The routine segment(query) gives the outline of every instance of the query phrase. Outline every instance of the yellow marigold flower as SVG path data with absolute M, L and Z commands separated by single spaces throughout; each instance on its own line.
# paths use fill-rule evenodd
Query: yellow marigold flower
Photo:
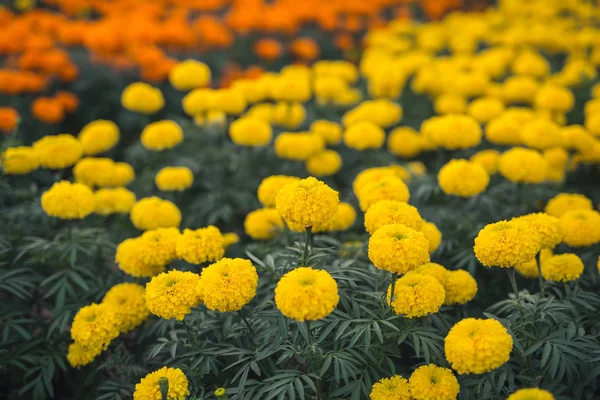
M 324 150 L 324 141 L 321 137 L 311 133 L 281 133 L 275 140 L 274 144 L 275 154 L 280 158 L 299 161 L 307 160 L 311 156 Z
M 524 388 L 526 389 L 521 389 L 510 395 L 506 400 L 555 400 L 554 396 L 549 392 L 545 390 L 536 388 Z
M 220 398 L 225 396 L 226 394 L 226 389 L 224 388 L 217 388 L 214 393 L 217 398 Z
M 507 145 L 512 146 L 521 144 L 521 129 L 522 125 L 518 119 L 506 116 L 505 114 L 493 119 L 486 124 L 485 129 L 485 137 L 490 142 L 499 145 Z
M 537 80 L 530 76 L 511 76 L 505 80 L 502 86 L 502 93 L 504 101 L 508 104 L 523 103 L 532 103 L 539 88 L 539 84 Z
M 192 171 L 186 167 L 164 167 L 156 175 L 155 182 L 160 191 L 182 191 L 191 187 L 193 183 L 194 177 Z
M 185 400 L 190 393 L 188 387 L 188 381 L 182 370 L 175 368 L 162 367 L 162 368 L 147 375 L 136 385 L 133 400 L 161 400 L 160 382 L 164 380 L 168 381 L 168 392 L 166 398 L 170 400 Z
M 251 146 L 256 147 L 265 146 L 270 143 L 272 136 L 272 130 L 269 122 L 259 118 L 250 116 L 246 116 L 238 119 L 230 124 L 229 133 L 232 141 L 236 144 L 243 146 Z
M 353 225 L 356 220 L 356 211 L 350 203 L 340 202 L 337 207 L 337 209 L 333 216 L 325 222 L 321 224 L 313 226 L 312 232 L 323 232 L 344 231 L 348 229 Z
M 93 361 L 102 351 L 102 347 L 84 347 L 74 342 L 69 345 L 67 356 L 67 360 L 72 367 L 77 368 L 87 365 Z
M 435 252 L 440 245 L 442 241 L 442 234 L 434 223 L 423 220 L 423 224 L 421 230 L 421 231 L 429 242 L 429 254 Z
M 481 123 L 486 123 L 491 120 L 501 115 L 505 108 L 504 103 L 500 100 L 496 98 L 492 97 L 483 97 L 473 101 L 468 107 L 467 113 L 476 120 Z
M 548 148 L 543 151 L 543 156 L 546 160 L 549 166 L 562 169 L 565 168 L 569 160 L 569 152 L 561 147 L 551 147 L 553 148 Z
M 486 170 L 479 163 L 475 163 L 462 159 L 453 159 L 443 166 L 438 173 L 438 182 L 444 193 L 464 197 L 472 197 L 486 190 L 489 183 L 489 176 Z
M 501 366 L 508 361 L 513 345 L 513 341 L 511 336 L 498 320 L 490 319 L 485 319 L 466 318 L 455 324 L 451 329 L 445 339 L 444 349 L 446 358 L 454 370 L 461 374 L 479 374 L 491 371 Z
M 540 238 L 542 248 L 553 248 L 562 241 L 563 233 L 558 219 L 545 213 L 535 213 L 513 218 L 513 220 L 517 222 L 524 222 L 530 225 Z
M 311 155 L 306 161 L 305 165 L 307 172 L 313 176 L 330 176 L 335 174 L 342 168 L 342 158 L 339 153 L 333 150 L 324 150 L 324 151 Z
M 444 304 L 447 305 L 464 304 L 473 299 L 478 291 L 478 286 L 476 281 L 466 270 L 454 270 L 448 272 L 446 276 L 446 282 L 444 287 L 446 291 L 446 295 Z
M 539 251 L 541 247 L 540 238 L 529 224 L 516 221 L 501 221 L 487 225 L 480 231 L 475 239 L 474 251 L 477 258 L 484 266 L 490 267 L 495 266 L 504 268 L 508 268 L 531 260 Z
M 183 130 L 177 123 L 171 120 L 162 120 L 148 124 L 142 131 L 141 138 L 142 145 L 149 150 L 159 151 L 172 148 L 183 141 Z
M 261 209 L 255 210 L 247 214 L 244 223 L 244 228 L 247 235 L 256 240 L 268 240 L 273 238 L 283 229 L 284 225 L 283 220 L 278 211 L 274 208 L 265 208 Z
M 342 127 L 337 123 L 332 121 L 324 120 L 315 120 L 310 126 L 310 132 L 319 136 L 323 138 L 328 145 L 336 145 L 341 143 L 342 137 Z
M 521 139 L 523 144 L 529 147 L 537 149 L 545 149 L 558 146 L 562 146 L 564 143 L 562 131 L 558 125 L 551 121 L 544 118 L 539 118 L 532 121 L 523 126 L 521 130 Z
M 182 100 L 182 105 L 185 113 L 190 116 L 196 116 L 209 110 L 214 101 L 215 95 L 215 91 L 211 89 L 205 88 L 201 88 L 199 89 L 195 89 L 188 93 Z
M 575 98 L 572 91 L 565 87 L 549 83 L 541 86 L 537 92 L 534 99 L 534 104 L 536 108 L 566 113 L 573 109 L 575 102 Z
M 115 162 L 109 158 L 102 158 L 86 157 L 79 160 L 75 165 L 72 170 L 74 178 L 78 183 L 82 183 L 92 188 L 95 187 L 107 187 L 112 186 Z
M 273 122 L 279 125 L 289 129 L 295 129 L 299 127 L 304 121 L 306 117 L 306 112 L 302 104 L 298 103 L 278 102 L 275 106 L 273 110 Z
M 177 206 L 168 200 L 164 200 L 154 196 L 138 200 L 131 209 L 130 218 L 134 226 L 140 230 L 147 230 L 159 228 L 178 227 L 181 221 L 181 213 Z
M 532 149 L 528 149 L 516 147 L 506 151 L 500 156 L 499 165 L 499 171 L 505 178 L 513 182 L 532 183 L 541 183 L 546 177 L 546 173 L 548 168 L 548 164 L 541 154 L 537 151 Z
M 132 283 L 122 283 L 114 286 L 106 293 L 101 303 L 107 305 L 115 312 L 118 325 L 119 332 L 123 333 L 133 330 L 149 317 L 149 313 L 145 301 L 145 290 L 143 286 Z
M 412 400 L 411 394 L 410 394 L 408 381 L 403 376 L 395 375 L 388 378 L 383 378 L 373 385 L 369 396 L 370 400 Z
M 93 304 L 83 307 L 78 311 L 73 320 L 71 328 L 71 338 L 78 344 L 88 349 L 106 349 L 111 341 L 118 336 L 119 332 L 118 327 L 118 321 L 115 313 L 110 306 L 102 304 Z
M 196 287 L 197 294 L 204 303 L 208 309 L 221 312 L 231 312 L 240 310 L 254 298 L 258 282 L 258 275 L 255 268 L 249 260 L 238 258 L 233 259 L 229 258 L 224 258 L 219 261 L 203 269 L 201 274 L 201 278 Z
M 434 109 L 435 113 L 440 115 L 453 114 L 459 114 L 464 113 L 467 109 L 467 99 L 463 95 L 451 93 L 446 93 L 437 97 L 434 102 Z
M 100 189 L 94 193 L 95 201 L 95 205 L 94 212 L 101 215 L 120 214 L 128 214 L 136 201 L 136 197 L 134 193 L 124 188 L 111 188 L 109 189 Z
M 430 364 L 421 366 L 412 373 L 409 379 L 409 389 L 413 400 L 456 400 L 460 391 L 460 387 L 457 379 L 450 369 L 445 368 Z
M 281 188 L 288 184 L 293 183 L 300 181 L 300 178 L 290 176 L 280 175 L 274 175 L 263 179 L 260 184 L 257 191 L 257 195 L 260 202 L 266 207 L 275 207 L 276 197 L 278 193 Z
M 389 271 L 393 273 L 402 274 L 414 270 L 421 265 L 429 262 L 429 243 L 423 234 L 413 229 L 401 224 L 385 225 L 378 229 L 371 237 L 369 241 L 368 254 L 370 260 L 377 268 Z
M 306 321 L 314 321 L 327 317 L 336 307 L 339 301 L 338 287 L 336 282 L 326 270 L 318 270 L 307 267 L 299 267 L 286 273 L 279 281 L 275 289 L 275 303 L 280 312 L 287 317 L 301 322 Z
M 108 151 L 116 145 L 120 137 L 119 127 L 112 121 L 106 120 L 96 120 L 85 125 L 79 133 L 78 138 L 83 148 L 84 155 L 96 155 Z
M 414 161 L 406 164 L 409 171 L 411 175 L 416 176 L 423 176 L 427 174 L 427 169 L 424 163 L 423 163 L 419 161 Z
M 12 147 L 6 149 L 0 156 L 0 165 L 5 175 L 25 175 L 37 169 L 38 165 L 37 152 L 32 147 L 22 146 Z
M 585 128 L 593 135 L 597 137 L 600 136 L 600 116 L 597 114 L 587 114 L 585 117 L 584 124 Z
M 486 171 L 490 175 L 497 173 L 498 169 L 500 154 L 501 153 L 496 150 L 489 149 L 480 151 L 471 156 L 470 161 L 473 163 L 477 163 L 481 165 Z
M 560 193 L 548 201 L 548 202 L 544 210 L 549 215 L 559 218 L 568 211 L 577 210 L 593 210 L 593 205 L 591 200 L 585 196 L 580 194 Z
M 515 58 L 511 66 L 512 71 L 516 75 L 529 75 L 537 78 L 541 78 L 548 75 L 550 71 L 550 64 L 544 57 L 536 52 L 527 50 L 524 51 Z
M 53 136 L 46 136 L 33 143 L 32 147 L 36 154 L 36 157 L 40 167 L 51 169 L 60 169 L 72 166 L 80 159 L 83 154 L 83 147 L 77 138 L 68 134 L 61 134 Z
M 345 130 L 343 138 L 345 145 L 350 148 L 361 151 L 369 149 L 376 149 L 382 147 L 385 140 L 385 133 L 382 128 L 372 122 L 366 121 L 362 121 L 351 125 Z
M 41 206 L 48 216 L 66 219 L 81 219 L 94 212 L 95 202 L 94 195 L 90 188 L 82 184 L 67 182 L 69 181 L 61 181 L 53 184 L 51 188 L 44 192 L 41 198 Z
M 210 106 L 213 110 L 220 111 L 228 115 L 237 115 L 242 113 L 247 108 L 247 103 L 244 95 L 242 91 L 230 87 L 226 89 L 219 89 L 214 91 L 212 97 Z
M 420 274 L 416 272 L 408 272 L 396 281 L 393 301 L 391 301 L 391 295 L 392 285 L 389 286 L 387 292 L 387 301 L 392 307 L 395 313 L 408 318 L 420 317 L 437 312 L 444 302 L 445 296 L 445 290 L 438 280 L 432 276 Z
M 124 162 L 118 162 L 114 164 L 113 173 L 110 186 L 115 187 L 120 187 L 126 185 L 135 179 L 135 172 L 132 166 Z
M 374 204 L 383 200 L 392 200 L 400 202 L 408 202 L 410 198 L 410 193 L 406 184 L 401 179 L 391 176 L 386 176 L 377 181 L 365 185 L 357 194 L 361 210 L 365 212 Z
M 578 209 L 565 212 L 559 219 L 563 234 L 563 242 L 572 247 L 581 247 L 590 246 L 600 242 L 600 212 L 593 210 Z
M 445 288 L 447 277 L 449 271 L 444 267 L 440 264 L 432 262 L 428 262 L 418 267 L 415 271 L 417 273 L 431 276 L 437 279 L 440 284 Z
M 524 277 L 529 278 L 538 278 L 539 274 L 538 267 L 538 263 L 535 257 L 529 261 L 515 265 L 515 269 L 518 273 Z
M 144 114 L 154 114 L 159 111 L 164 107 L 164 99 L 161 90 L 152 86 L 142 82 L 136 82 L 127 86 L 122 93 L 121 98 L 121 102 L 124 108 L 136 112 Z
M 284 186 L 278 193 L 276 197 L 276 207 L 283 219 L 292 223 L 300 225 L 306 228 L 314 226 L 323 223 L 333 216 L 337 209 L 339 201 L 338 192 L 334 190 L 321 181 L 313 177 L 309 177 L 300 181 Z
M 181 91 L 185 91 L 209 85 L 211 80 L 211 72 L 209 68 L 205 63 L 193 59 L 189 59 L 180 62 L 172 68 L 169 74 L 169 81 L 174 88 Z
M 240 240 L 239 236 L 236 233 L 232 232 L 228 232 L 230 233 L 226 233 L 222 234 L 223 238 L 224 247 L 227 248 L 232 245 L 238 243 Z
M 150 282 L 146 284 L 145 295 L 146 305 L 151 313 L 165 319 L 172 319 L 183 320 L 185 316 L 191 312 L 191 308 L 197 306 L 202 300 L 198 295 L 196 291 L 196 286 L 200 280 L 200 276 L 191 272 L 184 272 L 176 270 L 170 270 L 170 271 L 154 276 Z
M 402 170 L 389 167 L 376 167 L 363 170 L 357 175 L 353 183 L 353 190 L 356 196 L 367 185 L 378 181 L 385 177 L 393 177 L 401 179 L 407 181 L 409 177 L 404 176 Z
M 420 231 L 423 225 L 423 221 L 417 209 L 413 206 L 407 204 L 407 203 L 390 200 L 382 200 L 369 207 L 366 213 L 364 224 L 368 233 L 372 235 L 382 226 L 396 224 L 402 224 L 415 230 Z
M 445 116 L 434 117 L 428 120 L 424 121 L 421 127 L 422 134 L 430 139 L 435 144 L 448 150 L 454 150 L 465 149 L 477 146 L 480 142 L 483 134 L 479 123 L 473 118 L 467 115 L 453 114 L 443 115 Z
M 387 146 L 389 152 L 396 156 L 407 159 L 413 158 L 419 155 L 424 150 L 423 145 L 423 139 L 412 127 L 399 127 L 393 130 L 392 130 L 389 136 Z
M 207 227 L 194 230 L 185 229 L 182 235 L 177 239 L 176 248 L 177 257 L 193 264 L 200 264 L 206 262 L 212 262 L 220 260 L 224 254 L 224 240 L 219 229 L 211 225 Z
M 147 231 L 140 237 L 127 239 L 121 243 L 117 248 L 115 260 L 118 264 L 119 268 L 128 274 L 137 277 L 151 277 L 164 271 L 166 265 L 171 262 L 176 258 L 176 242 L 180 234 L 178 228 L 160 228 Z
M 549 258 L 542 263 L 541 268 L 542 275 L 545 279 L 553 281 L 566 282 L 574 280 L 580 277 L 584 270 L 584 265 L 580 258 L 574 254 L 562 254 L 560 255 L 555 255 Z
M 351 110 L 345 113 L 341 121 L 346 128 L 358 122 L 365 121 L 371 122 L 383 128 L 387 128 L 401 121 L 403 114 L 403 110 L 401 106 L 394 102 L 388 99 L 376 99 L 364 101 Z

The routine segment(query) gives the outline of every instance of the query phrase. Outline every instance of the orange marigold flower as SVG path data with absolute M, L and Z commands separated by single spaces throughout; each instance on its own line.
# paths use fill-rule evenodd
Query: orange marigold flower
M 310 38 L 297 38 L 290 46 L 290 51 L 296 56 L 302 59 L 307 60 L 312 60 L 316 59 L 319 55 L 320 51 L 318 44 L 314 40 Z
M 61 104 L 66 112 L 71 113 L 75 112 L 79 106 L 79 101 L 78 97 L 74 94 L 70 92 L 66 91 L 58 91 L 55 95 L 55 99 Z
M 31 111 L 34 117 L 39 120 L 45 123 L 50 124 L 55 124 L 61 122 L 64 118 L 65 114 L 65 110 L 63 106 L 62 102 L 56 99 L 48 97 L 39 97 L 34 100 L 31 107 Z
M 7 134 L 15 130 L 19 119 L 19 114 L 14 108 L 10 107 L 0 107 L 0 132 Z
M 254 44 L 254 50 L 257 55 L 262 58 L 268 61 L 273 61 L 281 57 L 283 52 L 283 48 L 281 43 L 275 39 L 266 38 L 258 41 Z

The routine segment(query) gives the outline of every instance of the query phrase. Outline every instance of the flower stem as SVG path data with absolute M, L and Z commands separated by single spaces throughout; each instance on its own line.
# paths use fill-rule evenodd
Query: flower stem
M 542 297 L 544 297 L 545 291 L 545 287 L 544 280 L 541 269 L 541 260 L 538 260 L 537 265 L 538 273 L 538 277 L 540 289 L 540 293 Z
M 389 305 L 392 305 L 394 300 L 395 294 L 395 290 L 396 282 L 398 278 L 398 274 L 394 273 L 392 273 L 391 289 L 390 296 Z M 386 297 L 387 299 L 387 295 L 386 293 Z
M 253 337 L 257 336 L 251 325 L 244 314 L 245 313 L 241 310 L 238 311 L 240 312 L 238 312 L 241 318 L 248 328 Z
M 507 273 L 517 302 L 517 306 L 520 312 L 523 312 L 522 307 L 519 295 L 518 287 L 517 287 L 515 271 L 514 267 L 507 270 Z
M 311 240 L 312 232 L 312 227 L 307 227 L 305 231 L 305 241 L 303 255 L 302 262 L 302 266 L 306 266 L 307 260 L 309 253 L 310 244 Z

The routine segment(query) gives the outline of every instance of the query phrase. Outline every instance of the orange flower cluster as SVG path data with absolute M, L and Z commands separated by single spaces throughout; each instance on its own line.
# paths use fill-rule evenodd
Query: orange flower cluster
M 0 133 L 4 134 L 8 134 L 15 130 L 19 119 L 19 114 L 14 108 L 10 107 L 0 107 Z
M 64 118 L 66 113 L 72 113 L 76 111 L 79 105 L 79 99 L 72 93 L 64 91 L 58 91 L 54 97 L 39 97 L 34 100 L 31 106 L 31 114 L 37 119 L 48 124 L 55 124 L 61 122 Z

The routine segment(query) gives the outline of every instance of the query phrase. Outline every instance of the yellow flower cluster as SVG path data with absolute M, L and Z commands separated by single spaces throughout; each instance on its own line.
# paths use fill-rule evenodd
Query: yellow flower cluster
M 264 208 L 262 209 L 255 210 L 247 214 L 244 223 L 244 228 L 247 235 L 256 240 L 268 240 L 273 238 L 284 228 L 284 222 L 276 208 Z
M 289 184 L 280 189 L 276 196 L 276 208 L 285 221 L 307 228 L 324 223 L 332 217 L 336 212 L 339 201 L 338 193 L 322 182 L 312 177 L 311 177 Z
M 397 123 L 402 119 L 403 113 L 402 107 L 396 103 L 386 99 L 377 99 L 364 101 L 354 108 L 345 113 L 341 121 L 346 128 L 358 122 L 365 121 L 371 122 L 383 128 L 389 127 Z
M 472 197 L 484 191 L 488 186 L 490 178 L 486 170 L 481 164 L 461 159 L 453 159 L 443 166 L 438 173 L 438 181 L 441 188 L 444 193 L 461 197 Z
M 475 239 L 474 251 L 477 258 L 483 265 L 490 267 L 494 266 L 507 268 L 530 261 L 539 251 L 541 247 L 539 236 L 529 224 L 516 221 L 500 221 L 486 226 L 480 231 Z
M 555 397 L 549 392 L 545 390 L 537 388 L 524 388 L 526 389 L 521 389 L 510 395 L 506 400 L 555 400 Z
M 420 274 L 416 272 L 408 272 L 396 281 L 393 295 L 391 284 L 388 288 L 387 295 L 388 304 L 392 306 L 394 312 L 407 318 L 411 318 L 420 317 L 437 312 L 444 302 L 445 298 L 445 292 L 444 288 L 437 279 L 432 276 Z
M 134 329 L 142 323 L 149 316 L 149 312 L 146 306 L 145 297 L 145 291 L 144 287 L 133 283 L 123 283 L 113 286 L 105 295 L 101 303 L 111 306 L 115 313 L 118 324 L 118 330 L 122 333 L 128 332 Z
M 542 263 L 541 264 L 541 272 L 544 279 L 553 281 L 566 282 L 574 280 L 580 277 L 584 269 L 583 261 L 575 254 L 562 254 L 560 255 L 555 255 L 549 258 Z
M 377 268 L 398 274 L 402 274 L 414 270 L 421 265 L 429 262 L 429 242 L 423 233 L 401 224 L 394 224 L 392 225 L 386 225 L 378 229 L 369 239 L 368 256 L 371 261 Z
M 276 197 L 280 189 L 286 185 L 290 183 L 294 183 L 300 181 L 300 178 L 290 176 L 280 175 L 274 175 L 266 178 L 262 180 L 258 188 L 257 193 L 258 198 L 264 207 L 275 207 L 276 203 Z
M 539 152 L 533 149 L 527 149 L 519 147 L 515 147 L 505 152 L 500 156 L 499 163 L 499 170 L 502 176 L 513 182 L 534 184 L 543 182 L 546 179 L 548 166 L 547 162 Z
M 51 188 L 44 192 L 41 198 L 41 204 L 43 209 L 47 215 L 63 219 L 81 219 L 92 213 L 95 208 L 95 199 L 94 194 L 90 188 L 85 185 L 77 183 L 71 183 L 67 181 L 61 181 L 53 184 Z
M 483 150 L 476 153 L 470 158 L 470 162 L 480 164 L 486 171 L 490 175 L 496 174 L 498 170 L 499 166 L 499 162 L 500 154 L 497 150 L 490 149 L 486 150 Z
M 311 133 L 281 133 L 275 140 L 274 145 L 275 153 L 279 158 L 299 161 L 303 161 L 308 159 L 312 156 L 321 152 L 324 150 L 325 143 L 322 137 Z
M 193 59 L 189 59 L 180 62 L 172 68 L 169 74 L 169 81 L 174 88 L 181 91 L 185 91 L 209 85 L 211 80 L 211 72 L 209 68 L 205 63 Z
M 455 114 L 433 117 L 423 122 L 421 126 L 421 131 L 423 135 L 436 145 L 448 150 L 452 150 L 467 149 L 476 146 L 480 143 L 483 134 L 479 123 L 473 118 L 467 115 Z
M 325 150 L 318 153 L 311 155 L 306 161 L 305 167 L 309 174 L 316 177 L 329 176 L 336 174 L 342 168 L 342 158 L 340 154 L 333 150 Z
M 477 293 L 478 289 L 476 280 L 465 270 L 448 270 L 439 264 L 430 262 L 422 265 L 414 271 L 417 273 L 431 276 L 438 280 L 445 290 L 445 296 L 444 305 L 464 304 L 473 299 Z
M 440 245 L 442 241 L 442 234 L 434 223 L 424 220 L 423 225 L 421 231 L 429 242 L 429 253 L 432 253 L 436 251 Z
M 114 147 L 120 139 L 120 131 L 118 126 L 113 121 L 105 120 L 96 120 L 85 125 L 78 134 L 78 138 L 83 148 L 84 155 L 95 155 L 106 152 Z
M 384 176 L 379 179 L 364 185 L 357 193 L 360 208 L 364 213 L 373 205 L 382 200 L 391 200 L 399 202 L 408 202 L 410 198 L 410 193 L 407 185 L 399 178 L 392 176 Z
M 298 267 L 284 275 L 279 281 L 275 289 L 275 303 L 280 312 L 287 317 L 299 321 L 312 321 L 324 318 L 331 314 L 339 302 L 338 287 L 336 282 L 327 271 L 314 269 L 307 267 Z
M 413 400 L 456 400 L 460 391 L 460 386 L 457 379 L 450 369 L 437 366 L 433 364 L 423 365 L 414 370 L 409 379 L 409 390 Z
M 152 86 L 142 82 L 136 82 L 127 86 L 122 93 L 121 100 L 123 107 L 129 110 L 143 114 L 154 114 L 161 110 L 164 106 L 164 99 L 161 90 Z
M 383 378 L 373 385 L 369 396 L 370 400 L 388 400 L 392 399 L 397 400 L 413 400 L 409 388 L 408 380 L 399 375 L 395 375 L 388 378 Z
M 177 257 L 193 264 L 200 264 L 206 262 L 212 262 L 220 260 L 224 254 L 224 242 L 223 237 L 219 229 L 213 226 L 209 226 L 195 230 L 185 229 L 182 235 L 178 237 L 176 244 L 176 251 Z
M 352 205 L 344 202 L 339 202 L 336 211 L 333 216 L 326 221 L 318 225 L 313 226 L 312 231 L 316 233 L 319 232 L 327 232 L 344 231 L 350 229 L 354 225 L 357 216 L 356 211 Z
M 166 266 L 176 258 L 176 244 L 180 234 L 178 228 L 160 228 L 144 232 L 141 237 L 127 239 L 119 244 L 116 251 L 115 260 L 121 270 L 130 275 L 136 277 L 151 277 L 164 271 Z
M 183 131 L 179 124 L 174 121 L 168 120 L 162 120 L 148 124 L 142 131 L 141 138 L 142 145 L 148 150 L 159 151 L 172 148 L 183 141 Z
M 336 145 L 340 143 L 342 139 L 342 127 L 338 123 L 326 120 L 315 120 L 310 126 L 310 132 L 320 137 L 324 140 L 327 145 Z
M 112 306 L 106 304 L 91 304 L 80 309 L 74 317 L 71 328 L 71 335 L 73 340 L 80 346 L 86 349 L 94 350 L 99 352 L 107 348 L 110 342 L 120 334 L 118 329 L 119 321 Z
M 445 355 L 452 368 L 460 374 L 479 374 L 491 371 L 501 366 L 508 361 L 513 345 L 513 341 L 511 336 L 498 320 L 490 319 L 482 319 L 468 318 L 460 321 L 453 326 L 446 337 L 444 345 Z
M 542 248 L 549 248 L 551 249 L 557 246 L 563 239 L 563 234 L 559 219 L 544 213 L 535 213 L 513 218 L 513 221 L 528 224 L 539 237 Z
M 168 391 L 165 397 L 170 400 L 185 400 L 190 393 L 188 386 L 188 381 L 182 370 L 175 368 L 162 367 L 162 368 L 147 375 L 136 385 L 132 400 L 157 400 L 161 399 L 161 393 L 160 382 L 166 380 L 168 384 Z
M 232 259 L 228 258 L 224 258 L 219 261 L 203 269 L 196 290 L 198 297 L 203 301 L 207 308 L 214 311 L 225 312 L 239 311 L 255 297 L 258 280 L 258 275 L 255 268 L 249 260 L 238 258 Z
M 144 198 L 137 201 L 131 209 L 130 217 L 133 224 L 138 230 L 148 230 L 169 227 L 178 227 L 181 221 L 181 213 L 177 206 L 170 201 L 161 199 L 154 196 L 152 197 Z
M 365 214 L 364 223 L 367 232 L 372 235 L 382 226 L 396 224 L 401 224 L 420 232 L 423 225 L 423 221 L 417 209 L 413 206 L 406 203 L 390 200 L 381 200 L 370 207 Z
M 50 169 L 60 169 L 72 166 L 83 156 L 83 147 L 79 140 L 73 136 L 68 134 L 60 134 L 53 136 L 49 135 L 44 137 L 33 143 L 32 147 L 35 152 L 39 167 Z
M 105 216 L 113 214 L 128 214 L 136 201 L 136 197 L 134 193 L 124 188 L 105 188 L 94 192 L 95 204 L 94 213 Z
M 580 209 L 568 211 L 560 216 L 559 221 L 563 234 L 563 242 L 572 247 L 581 247 L 590 246 L 600 242 L 600 212 L 593 210 Z
M 155 182 L 160 191 L 182 191 L 191 187 L 193 183 L 194 177 L 192 171 L 186 167 L 164 167 L 156 175 Z
M 25 175 L 37 169 L 39 165 L 36 151 L 33 148 L 25 146 L 20 146 L 16 147 L 11 147 L 5 150 L 0 156 L 0 165 L 2 168 L 4 174 L 9 175 Z
M 176 270 L 172 270 L 153 277 L 151 281 L 146 285 L 145 294 L 146 305 L 151 313 L 165 319 L 172 319 L 183 320 L 185 316 L 191 312 L 191 308 L 200 304 L 201 300 L 197 293 L 196 288 L 201 277 L 191 272 L 184 272 Z
M 97 187 L 119 187 L 124 186 L 131 182 L 135 177 L 135 171 L 129 164 L 122 162 L 115 162 L 109 158 L 103 158 L 85 157 L 78 161 L 72 170 L 76 181 L 84 184 L 92 188 Z
M 544 210 L 549 215 L 559 218 L 568 211 L 577 210 L 593 210 L 593 205 L 591 200 L 584 195 L 578 194 L 561 193 L 549 200 Z
M 388 138 L 387 147 L 389 152 L 394 155 L 402 158 L 409 159 L 413 158 L 419 155 L 426 147 L 425 143 L 426 139 L 419 134 L 411 127 L 398 127 L 391 131 Z
M 370 149 L 376 149 L 382 147 L 385 140 L 385 133 L 381 127 L 374 123 L 366 120 L 364 121 L 360 121 L 350 125 L 345 131 L 343 136 L 344 144 L 348 147 L 357 150 L 362 151 Z
M 249 116 L 245 116 L 231 123 L 229 130 L 229 134 L 233 142 L 239 145 L 256 147 L 265 146 L 270 143 L 272 136 L 272 128 L 268 122 L 256 117 Z

